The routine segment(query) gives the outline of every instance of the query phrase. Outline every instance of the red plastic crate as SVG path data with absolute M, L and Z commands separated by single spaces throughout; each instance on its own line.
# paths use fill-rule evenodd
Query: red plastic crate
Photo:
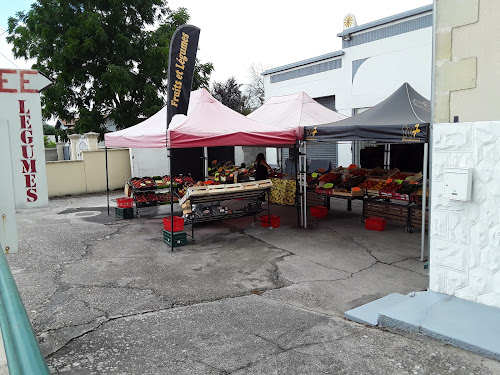
M 184 220 L 182 217 L 174 216 L 173 219 L 174 219 L 173 226 L 173 232 L 178 232 L 183 231 L 184 227 Z M 164 218 L 163 219 L 164 229 L 167 231 L 171 232 L 172 228 L 171 227 L 171 221 L 170 217 L 166 217 Z
M 311 215 L 314 217 L 320 218 L 324 218 L 328 216 L 328 210 L 326 207 L 322 206 L 311 206 L 310 209 Z
M 280 226 L 280 216 L 271 215 L 271 227 L 276 228 Z M 269 215 L 264 215 L 260 217 L 262 227 L 269 227 Z
M 382 231 L 385 229 L 386 223 L 386 219 L 377 217 L 367 217 L 365 220 L 365 228 L 369 230 Z
M 132 198 L 118 198 L 116 199 L 117 203 L 117 206 L 120 208 L 129 208 L 133 207 L 134 199 Z

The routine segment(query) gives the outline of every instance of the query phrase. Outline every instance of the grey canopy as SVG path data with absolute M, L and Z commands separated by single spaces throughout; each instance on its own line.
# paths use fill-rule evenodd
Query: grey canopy
M 407 82 L 400 87 L 393 94 L 383 101 L 366 111 L 347 119 L 318 126 L 305 126 L 305 138 L 309 141 L 327 142 L 338 141 L 373 141 L 385 143 L 412 143 L 427 142 L 428 128 L 431 118 L 431 103 L 411 87 Z

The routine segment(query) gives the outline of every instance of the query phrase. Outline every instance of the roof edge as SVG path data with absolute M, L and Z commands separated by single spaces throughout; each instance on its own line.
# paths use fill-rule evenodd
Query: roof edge
M 263 75 L 267 75 L 286 70 L 322 61 L 328 59 L 338 57 L 344 55 L 344 51 L 341 50 L 329 53 L 319 56 L 304 60 L 292 63 L 278 67 L 269 69 L 261 73 Z
M 362 31 L 378 26 L 410 17 L 420 14 L 428 12 L 433 10 L 433 3 L 428 5 L 424 6 L 411 10 L 394 15 L 387 17 L 371 22 L 351 28 L 345 30 L 341 33 L 337 34 L 338 37 L 342 37 L 346 35 L 351 34 Z

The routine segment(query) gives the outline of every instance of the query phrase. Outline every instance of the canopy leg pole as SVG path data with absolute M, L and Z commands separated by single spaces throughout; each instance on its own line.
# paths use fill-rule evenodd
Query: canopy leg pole
M 173 181 L 172 164 L 171 149 L 167 147 L 167 152 L 169 161 L 169 165 L 170 185 L 169 189 L 170 191 L 170 211 L 171 235 L 171 239 L 170 243 L 171 251 L 172 253 L 174 250 L 174 214 L 173 216 L 174 210 L 174 206 L 173 185 Z
M 204 157 L 203 155 L 204 160 L 204 164 L 203 169 L 204 167 L 203 176 L 204 181 L 208 180 L 208 147 L 204 147 Z
M 297 147 L 295 143 L 294 148 L 294 156 L 293 161 L 294 159 L 294 165 L 296 181 L 296 198 L 297 218 L 297 224 L 299 228 L 301 225 L 300 203 L 301 198 L 299 194 L 300 187 L 299 184 L 298 163 L 297 159 L 298 157 Z
M 109 184 L 108 165 L 108 149 L 109 148 L 105 147 L 105 158 L 106 176 L 106 184 L 107 202 L 107 210 L 108 216 L 110 215 L 110 211 L 109 194 Z
M 304 204 L 303 206 L 304 224 L 304 228 L 307 228 L 307 152 L 306 143 L 304 140 L 303 149 L 303 174 L 302 172 L 303 186 L 304 196 L 303 200 Z
M 423 262 L 424 261 L 425 243 L 425 230 L 426 214 L 427 192 L 427 176 L 428 170 L 427 172 L 428 160 L 428 143 L 424 143 L 424 150 L 423 173 L 423 177 L 422 210 L 422 218 L 421 241 L 421 256 L 420 260 Z
M 304 224 L 303 221 L 303 207 L 302 203 L 303 197 L 302 192 L 301 173 L 302 167 L 301 163 L 300 150 L 300 146 L 296 149 L 297 153 L 298 165 L 297 178 L 299 186 L 299 197 L 300 217 L 300 226 L 304 227 L 303 226 Z

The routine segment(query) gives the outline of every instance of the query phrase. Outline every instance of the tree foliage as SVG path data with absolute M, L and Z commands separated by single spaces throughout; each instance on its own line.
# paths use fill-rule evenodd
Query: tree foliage
M 54 126 L 46 124 L 43 124 L 43 134 L 46 135 L 54 135 L 56 134 L 56 130 Z
M 44 118 L 56 116 L 67 121 L 77 118 L 76 125 L 78 132 L 96 131 L 103 132 L 103 125 L 106 119 L 113 120 L 120 129 L 136 124 L 139 119 L 151 116 L 164 106 L 167 91 L 166 82 L 167 77 L 170 40 L 176 28 L 190 20 L 186 8 L 173 11 L 168 8 L 165 0 L 78 0 L 71 1 L 53 0 L 37 0 L 27 13 L 21 12 L 9 18 L 8 41 L 13 44 L 14 56 L 37 60 L 33 67 L 54 80 L 54 84 L 44 91 L 42 99 Z M 201 64 L 197 61 L 193 88 L 208 87 L 213 67 L 211 63 Z
M 262 72 L 268 69 L 263 67 L 262 63 L 252 63 L 249 69 L 249 75 L 250 81 L 245 87 L 244 93 L 248 96 L 248 100 L 249 106 L 252 111 L 256 109 L 262 105 L 265 101 L 265 95 L 264 80 L 262 74 Z
M 248 105 L 248 101 L 249 97 L 242 92 L 241 87 L 242 85 L 237 83 L 236 79 L 234 77 L 230 77 L 226 82 L 214 82 L 212 90 L 212 94 L 214 97 L 216 99 L 226 106 L 244 115 L 250 114 L 251 110 Z

